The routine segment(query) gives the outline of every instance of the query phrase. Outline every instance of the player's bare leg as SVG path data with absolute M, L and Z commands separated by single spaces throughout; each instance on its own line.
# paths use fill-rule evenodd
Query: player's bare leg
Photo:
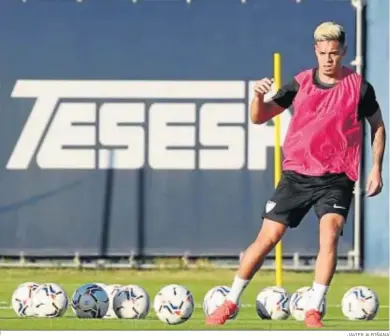
M 313 284 L 309 306 L 306 314 L 305 323 L 307 327 L 322 327 L 321 316 L 319 312 L 322 301 L 326 294 L 333 277 L 336 268 L 337 258 L 337 250 L 338 240 L 344 224 L 344 217 L 337 214 L 325 214 L 320 221 L 320 246 L 315 268 L 315 279 Z
M 212 325 L 217 325 L 224 324 L 230 316 L 234 313 L 237 308 L 237 304 L 242 294 L 249 282 L 262 265 L 266 256 L 270 252 L 283 236 L 287 228 L 284 224 L 272 221 L 268 219 L 264 219 L 262 227 L 256 239 L 246 250 L 241 260 L 239 269 L 236 275 L 230 292 L 224 304 L 219 307 L 206 319 L 206 323 Z
M 283 236 L 286 231 L 287 227 L 283 224 L 268 219 L 264 219 L 262 227 L 257 237 L 253 243 L 247 248 L 242 257 L 239 268 L 237 274 L 238 278 L 250 280 L 262 265 L 266 256 L 267 256 Z

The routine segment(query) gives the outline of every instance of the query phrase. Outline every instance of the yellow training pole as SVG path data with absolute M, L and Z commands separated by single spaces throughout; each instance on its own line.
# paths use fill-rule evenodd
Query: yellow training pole
M 280 116 L 274 117 L 275 129 L 275 140 L 274 163 L 274 179 L 275 187 L 277 186 L 281 178 L 281 144 L 280 137 L 281 139 L 280 122 Z M 282 247 L 282 243 L 281 241 L 276 245 L 275 252 L 276 276 L 276 286 L 283 286 L 283 278 Z M 281 88 L 282 84 L 282 70 L 281 53 L 274 53 L 273 58 L 275 87 L 277 91 Z

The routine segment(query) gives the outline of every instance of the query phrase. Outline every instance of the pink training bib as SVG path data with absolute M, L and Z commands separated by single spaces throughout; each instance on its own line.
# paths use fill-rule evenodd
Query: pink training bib
M 283 170 L 291 170 L 304 175 L 313 176 L 319 176 L 329 173 L 345 173 L 351 180 L 356 181 L 358 177 L 359 163 L 361 158 L 362 130 L 362 121 L 358 120 L 357 114 L 362 80 L 361 76 L 347 68 L 343 68 L 343 77 L 334 87 L 325 89 L 319 88 L 313 83 L 313 69 L 301 72 L 295 78 L 299 85 L 299 89 L 293 103 L 294 113 L 286 137 L 283 148 L 284 155 Z

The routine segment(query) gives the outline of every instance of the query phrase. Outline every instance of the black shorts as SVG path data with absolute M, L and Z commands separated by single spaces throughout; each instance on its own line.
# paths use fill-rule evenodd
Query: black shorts
M 324 215 L 330 213 L 334 213 L 342 215 L 346 220 L 353 195 L 354 182 L 348 178 L 345 174 L 329 174 L 317 177 L 311 176 L 306 176 L 290 171 L 285 171 L 276 189 L 272 198 L 267 202 L 263 213 L 263 217 L 286 225 L 293 228 L 298 226 L 303 218 L 313 205 L 316 215 L 320 218 Z

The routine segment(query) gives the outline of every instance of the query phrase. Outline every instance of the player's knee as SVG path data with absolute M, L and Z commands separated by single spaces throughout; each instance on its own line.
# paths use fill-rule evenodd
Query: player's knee
M 286 226 L 280 223 L 265 219 L 263 223 L 263 225 L 258 236 L 257 237 L 255 241 L 256 244 L 267 245 L 271 249 L 278 243 L 284 234 L 286 230 Z

